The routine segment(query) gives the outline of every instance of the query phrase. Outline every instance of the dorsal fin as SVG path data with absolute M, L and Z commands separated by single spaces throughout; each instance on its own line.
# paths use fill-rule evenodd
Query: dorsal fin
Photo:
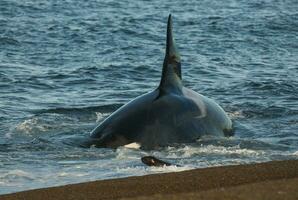
M 168 18 L 167 29 L 166 51 L 166 52 L 163 65 L 161 81 L 160 82 L 159 88 L 163 93 L 166 92 L 181 92 L 182 85 L 181 70 L 180 56 L 176 47 L 172 31 L 172 22 L 171 13 Z

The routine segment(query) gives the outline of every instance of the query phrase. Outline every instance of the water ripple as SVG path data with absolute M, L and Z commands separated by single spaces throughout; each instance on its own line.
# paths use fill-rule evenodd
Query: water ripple
M 0 149 L 0 194 L 39 187 L 43 187 L 89 180 L 155 173 L 229 164 L 234 164 L 286 159 L 297 159 L 298 132 L 298 89 L 298 56 L 297 30 L 298 25 L 297 4 L 295 0 L 276 1 L 272 0 L 258 1 L 231 0 L 225 1 L 196 0 L 163 2 L 157 0 L 132 2 L 127 0 L 122 1 L 104 0 L 77 1 L 71 0 L 65 1 L 1 0 L 0 5 Z M 105 117 L 128 101 L 157 87 L 159 83 L 165 48 L 166 19 L 170 11 L 173 15 L 174 37 L 181 53 L 183 81 L 185 85 L 217 101 L 229 114 L 234 121 L 237 135 L 226 140 L 205 139 L 193 146 L 189 145 L 172 147 L 151 152 L 121 148 L 117 150 L 97 149 L 81 149 L 64 141 L 70 138 L 76 139 L 88 136 L 89 132 Z M 140 162 L 139 157 L 152 154 L 184 167 L 151 169 L 143 166 Z

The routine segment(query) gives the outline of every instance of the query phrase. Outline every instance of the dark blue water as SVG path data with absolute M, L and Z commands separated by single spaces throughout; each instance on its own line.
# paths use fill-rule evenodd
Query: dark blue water
M 296 0 L 209 1 L 142 1 L 134 2 L 130 1 L 94 0 L 86 1 L 64 0 L 42 0 L 36 1 L 0 0 L 0 193 L 8 193 L 21 190 L 93 180 L 139 175 L 221 165 L 261 162 L 272 160 L 298 159 L 298 4 Z M 66 144 L 67 139 L 74 136 L 86 136 L 103 119 L 120 106 L 137 96 L 154 89 L 159 83 L 164 53 L 166 22 L 168 13 L 173 13 L 174 31 L 177 44 L 181 53 L 184 85 L 217 101 L 228 113 L 234 121 L 236 129 L 235 136 L 227 139 L 201 139 L 197 144 L 178 147 L 170 147 L 160 151 L 145 151 L 120 148 L 116 150 L 91 148 L 85 149 Z M 180 164 L 185 167 L 147 168 L 140 161 L 140 156 L 152 154 L 171 162 Z

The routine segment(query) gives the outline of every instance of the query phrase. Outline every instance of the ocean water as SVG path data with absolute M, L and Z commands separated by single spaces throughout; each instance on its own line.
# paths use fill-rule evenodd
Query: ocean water
M 198 168 L 291 159 L 298 159 L 298 3 L 294 0 L 256 0 L 248 1 L 240 0 L 214 1 L 206 0 L 170 1 L 136 1 L 93 0 L 87 1 L 63 0 L 0 0 L 0 194 L 32 189 L 87 181 L 184 170 Z M 194 144 L 149 151 L 130 149 L 122 147 L 117 149 L 81 148 L 66 142 L 69 138 L 86 136 L 103 119 L 122 105 L 141 94 L 153 90 L 159 83 L 165 48 L 166 21 L 169 13 L 173 15 L 174 34 L 182 59 L 183 82 L 188 87 L 217 101 L 227 112 L 235 123 L 235 136 L 228 138 L 204 138 Z M 151 155 L 182 166 L 151 168 L 143 165 L 139 158 L 146 155 Z

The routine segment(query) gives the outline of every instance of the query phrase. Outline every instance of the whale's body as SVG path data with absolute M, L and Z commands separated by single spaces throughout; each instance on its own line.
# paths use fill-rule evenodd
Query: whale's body
M 223 136 L 231 135 L 232 129 L 232 122 L 222 108 L 212 100 L 182 85 L 180 57 L 176 48 L 172 35 L 172 24 L 171 17 L 169 15 L 167 33 L 167 42 L 166 53 L 160 85 L 153 91 L 138 97 L 123 106 L 117 110 L 108 117 L 93 130 L 90 135 L 91 139 L 91 144 L 100 147 L 116 148 L 122 146 L 132 143 L 137 143 L 143 148 L 149 149 L 166 146 L 178 143 L 192 143 L 204 135 Z

